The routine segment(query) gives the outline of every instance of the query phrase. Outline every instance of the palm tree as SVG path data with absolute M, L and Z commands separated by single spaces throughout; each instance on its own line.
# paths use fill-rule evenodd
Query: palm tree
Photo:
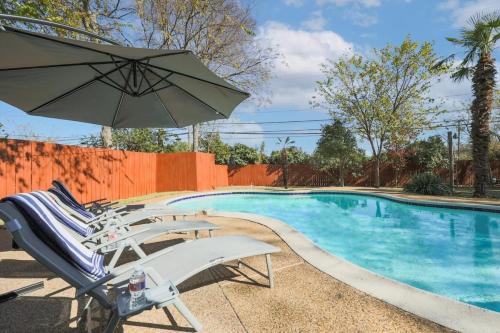
M 289 188 L 288 187 L 288 158 L 287 151 L 289 147 L 295 143 L 295 141 L 291 140 L 289 136 L 285 138 L 278 138 L 277 144 L 282 145 L 281 157 L 282 161 L 282 165 L 283 179 L 285 189 Z
M 489 180 L 489 164 L 488 151 L 490 140 L 490 121 L 492 110 L 495 85 L 495 59 L 491 55 L 496 43 L 500 38 L 500 11 L 492 13 L 480 13 L 473 16 L 468 20 L 468 26 L 462 29 L 459 38 L 446 38 L 452 43 L 466 49 L 465 57 L 451 76 L 453 80 L 458 81 L 472 77 L 474 99 L 470 108 L 472 117 L 471 132 L 473 151 L 473 167 L 475 176 L 474 197 L 484 197 L 486 193 L 486 186 Z M 452 55 L 440 63 L 452 60 L 456 55 Z

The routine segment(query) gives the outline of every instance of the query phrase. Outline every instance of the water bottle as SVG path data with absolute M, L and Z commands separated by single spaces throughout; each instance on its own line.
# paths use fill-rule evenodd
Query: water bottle
M 115 222 L 110 222 L 110 226 L 107 234 L 107 238 L 108 242 L 110 242 L 114 241 L 119 238 L 117 237 L 119 236 L 117 227 Z M 112 250 L 117 248 L 117 242 L 110 244 L 107 246 L 108 250 Z
M 140 266 L 136 266 L 132 274 L 129 279 L 129 283 L 128 287 L 130 295 L 130 309 L 134 309 L 139 307 L 145 303 L 146 276 L 142 267 Z

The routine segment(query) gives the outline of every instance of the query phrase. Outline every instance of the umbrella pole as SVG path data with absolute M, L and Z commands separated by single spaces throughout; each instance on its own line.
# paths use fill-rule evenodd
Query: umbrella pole
M 0 20 L 10 20 L 38 24 L 42 25 L 49 26 L 56 28 L 64 29 L 68 31 L 76 32 L 94 38 L 101 40 L 114 45 L 118 45 L 120 44 L 110 39 L 108 39 L 82 29 L 76 28 L 66 25 L 45 20 L 26 17 L 6 14 L 0 14 Z M 0 30 L 6 30 L 0 22 Z

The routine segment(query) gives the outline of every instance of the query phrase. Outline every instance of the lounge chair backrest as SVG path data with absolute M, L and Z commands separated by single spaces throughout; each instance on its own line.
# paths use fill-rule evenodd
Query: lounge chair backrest
M 77 289 L 86 287 L 95 281 L 83 273 L 78 269 L 67 261 L 67 259 L 47 245 L 35 232 L 31 227 L 29 222 L 16 206 L 11 202 L 0 202 L 0 217 L 6 224 L 8 230 L 17 244 L 36 260 L 58 276 Z M 107 295 L 107 291 L 105 287 L 92 289 L 88 294 L 98 300 L 101 305 L 106 308 L 113 308 L 113 303 Z
M 27 193 L 23 193 L 5 198 L 4 200 L 14 203 L 25 215 L 29 222 L 30 222 L 40 230 L 53 247 L 59 249 L 61 254 L 66 256 L 68 260 L 83 272 L 91 277 L 96 279 L 104 277 L 106 274 L 104 267 L 104 257 L 101 255 L 90 250 L 74 238 L 61 224 L 45 205 L 40 202 L 34 195 Z
M 53 180 L 52 185 L 70 199 L 75 205 L 80 207 L 80 208 L 84 209 L 84 206 L 78 202 L 78 201 L 73 195 L 71 192 L 61 181 L 57 180 Z
M 65 208 L 70 209 L 70 206 L 60 206 L 61 201 L 57 202 L 48 192 L 40 191 L 30 193 L 33 195 L 50 210 L 50 211 L 59 221 L 67 226 L 81 235 L 86 237 L 90 235 L 94 232 L 94 228 L 85 224 L 85 223 L 70 214 Z
M 87 219 L 89 219 L 95 217 L 95 215 L 81 207 L 81 206 L 76 204 L 65 194 L 55 187 L 51 187 L 48 191 L 58 197 L 62 202 L 69 207 L 71 207 L 73 211 L 78 212 L 78 214 L 82 216 Z

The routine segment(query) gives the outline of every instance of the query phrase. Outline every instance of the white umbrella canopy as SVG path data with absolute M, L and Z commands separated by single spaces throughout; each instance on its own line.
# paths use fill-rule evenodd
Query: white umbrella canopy
M 92 43 L 31 32 L 3 25 L 4 30 L 0 30 L 0 99 L 32 115 L 79 121 L 118 128 L 181 127 L 211 120 L 228 118 L 236 106 L 249 97 L 248 93 L 240 90 L 213 73 L 189 51 L 145 49 Z

